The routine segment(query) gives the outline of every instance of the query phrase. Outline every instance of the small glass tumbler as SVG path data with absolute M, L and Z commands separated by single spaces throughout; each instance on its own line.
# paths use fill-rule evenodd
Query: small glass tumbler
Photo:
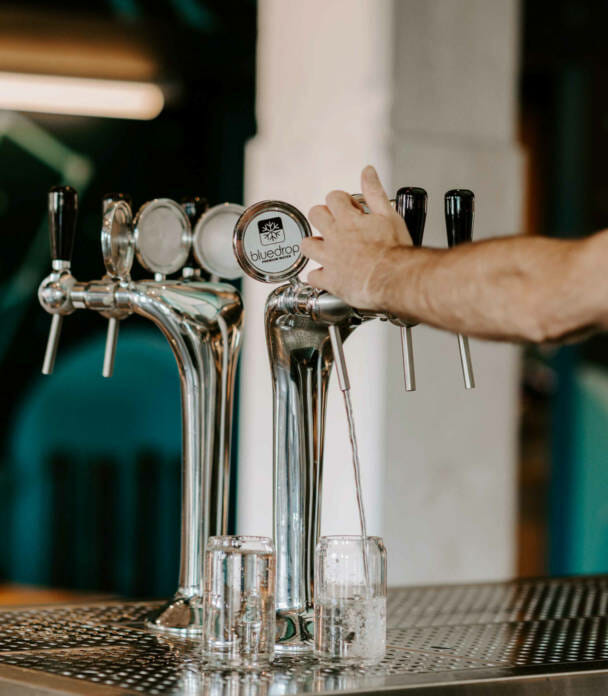
M 315 594 L 314 598 L 315 620 L 315 655 L 324 662 L 341 663 L 372 664 L 382 659 L 386 646 L 386 552 L 382 539 L 378 537 L 342 536 L 327 536 L 321 538 L 317 544 L 315 556 Z
M 275 554 L 272 540 L 266 537 L 248 536 L 219 536 L 208 539 L 205 562 L 203 601 L 203 652 L 209 663 L 229 667 L 253 666 L 272 660 L 275 638 Z

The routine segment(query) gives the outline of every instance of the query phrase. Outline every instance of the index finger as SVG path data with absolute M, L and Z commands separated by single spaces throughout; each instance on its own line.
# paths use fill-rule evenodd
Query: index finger
M 381 183 L 377 173 L 373 166 L 369 165 L 363 169 L 361 177 L 361 188 L 366 202 L 371 212 L 387 216 L 393 214 L 393 210 L 389 199 Z

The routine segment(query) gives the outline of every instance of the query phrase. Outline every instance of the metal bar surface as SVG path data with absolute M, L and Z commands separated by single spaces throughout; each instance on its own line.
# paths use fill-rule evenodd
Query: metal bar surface
M 337 669 L 319 664 L 311 656 L 279 657 L 269 667 L 255 671 L 214 671 L 205 665 L 198 640 L 147 630 L 144 617 L 159 603 L 113 601 L 100 603 L 27 607 L 0 610 L 0 695 L 67 694 L 185 694 L 242 695 L 376 693 L 433 696 L 495 696 L 583 696 L 608 692 L 608 576 L 570 578 L 522 580 L 500 583 L 399 588 L 389 591 L 387 656 L 374 667 Z

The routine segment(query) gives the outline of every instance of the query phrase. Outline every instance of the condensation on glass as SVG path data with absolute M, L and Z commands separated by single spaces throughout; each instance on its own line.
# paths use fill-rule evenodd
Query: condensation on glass
M 316 548 L 315 561 L 315 655 L 325 662 L 372 664 L 381 660 L 384 656 L 386 648 L 386 608 L 387 598 L 386 575 L 386 552 L 382 539 L 378 537 L 344 536 L 327 536 L 321 538 Z

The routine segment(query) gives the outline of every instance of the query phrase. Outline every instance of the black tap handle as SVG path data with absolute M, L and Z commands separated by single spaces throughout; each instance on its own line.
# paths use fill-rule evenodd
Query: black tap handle
M 78 208 L 78 194 L 71 186 L 57 186 L 50 189 L 48 196 L 48 217 L 51 253 L 52 261 L 63 261 L 71 263 L 72 257 Z
M 110 193 L 106 193 L 102 198 L 102 211 L 104 212 L 111 203 L 118 201 L 125 201 L 129 206 L 132 210 L 132 205 L 133 203 L 132 198 L 129 194 L 116 192 L 112 192 Z
M 472 235 L 474 212 L 474 203 L 475 197 L 472 191 L 465 189 L 455 189 L 448 191 L 445 195 L 445 214 L 448 245 L 450 248 L 455 246 L 472 240 Z
M 395 204 L 396 210 L 404 220 L 414 246 L 418 247 L 422 245 L 425 224 L 427 211 L 427 193 L 423 188 L 415 187 L 402 187 L 397 192 L 395 199 Z

